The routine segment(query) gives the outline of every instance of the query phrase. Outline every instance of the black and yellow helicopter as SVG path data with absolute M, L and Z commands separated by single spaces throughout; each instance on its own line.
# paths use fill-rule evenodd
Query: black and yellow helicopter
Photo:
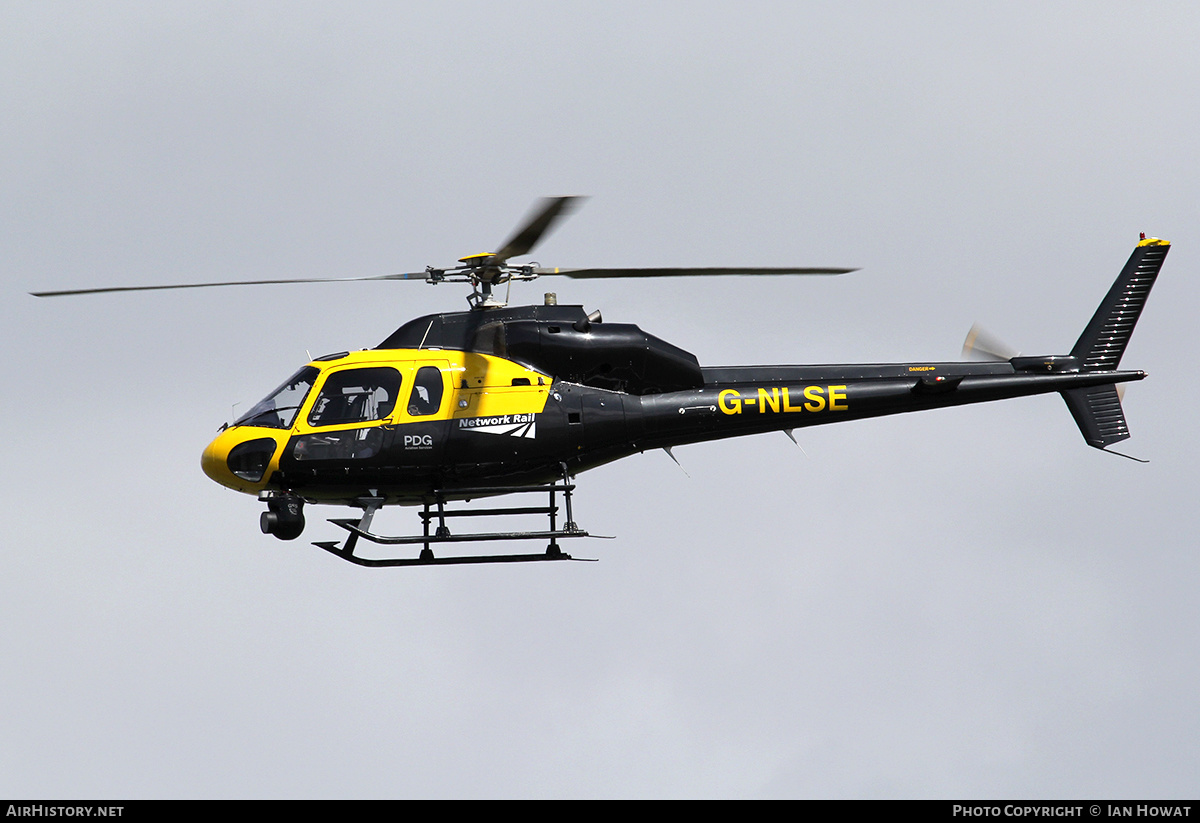
M 417 279 L 433 284 L 453 282 L 471 284 L 470 311 L 423 316 L 401 326 L 374 349 L 325 355 L 308 363 L 218 435 L 203 452 L 202 469 L 214 481 L 262 500 L 261 530 L 285 541 L 303 533 L 305 504 L 335 504 L 363 509 L 362 517 L 329 521 L 350 533 L 345 541 L 314 544 L 350 562 L 374 567 L 573 559 L 559 548 L 559 539 L 593 536 L 576 524 L 572 509 L 573 477 L 583 471 L 643 451 L 724 438 L 802 427 L 1059 391 L 1088 444 L 1101 450 L 1130 437 L 1116 384 L 1145 378 L 1145 372 L 1117 368 L 1170 244 L 1144 236 L 1068 355 L 994 357 L 984 362 L 702 367 L 695 356 L 632 325 L 603 322 L 600 313 L 546 299 L 545 305 L 509 307 L 494 296 L 495 286 L 551 275 L 586 278 L 722 275 L 837 275 L 854 269 L 806 268 L 544 268 L 507 262 L 528 253 L 579 198 L 544 199 L 500 251 L 463 257 L 458 267 L 380 276 L 108 288 L 34 293 L 38 296 L 252 284 Z M 461 516 L 547 515 L 548 530 L 453 533 L 446 521 Z M 423 534 L 390 538 L 370 531 L 373 516 L 384 505 L 422 505 Z M 433 545 L 533 539 L 550 541 L 539 554 L 434 555 Z M 446 504 L 531 492 L 549 495 L 546 505 L 451 509 Z M 381 545 L 420 545 L 418 557 L 371 558 L 354 554 L 360 538 Z M 566 508 L 560 523 L 558 495 Z

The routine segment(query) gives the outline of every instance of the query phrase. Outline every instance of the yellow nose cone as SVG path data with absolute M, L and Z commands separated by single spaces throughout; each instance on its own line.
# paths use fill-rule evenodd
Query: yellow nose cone
M 229 469 L 227 461 L 229 452 L 233 446 L 240 442 L 240 438 L 232 438 L 230 429 L 222 432 L 205 448 L 201 458 L 201 466 L 205 474 L 214 481 L 222 485 L 232 488 L 237 488 L 239 481 Z
M 277 464 L 273 454 L 277 450 L 279 435 L 286 437 L 286 433 L 254 427 L 233 427 L 222 432 L 204 449 L 201 459 L 202 470 L 211 479 L 219 484 L 244 493 L 256 494 L 265 487 L 266 483 Z M 236 450 L 234 462 L 231 467 L 230 455 Z

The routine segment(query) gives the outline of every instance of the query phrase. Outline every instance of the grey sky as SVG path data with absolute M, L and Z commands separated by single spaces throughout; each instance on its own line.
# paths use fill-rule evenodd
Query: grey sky
M 7 293 L 1 304 L 6 549 L 0 584 L 0 795 L 41 797 L 778 796 L 1194 797 L 1200 768 L 1195 683 L 1200 682 L 1194 349 L 1200 12 L 1190 3 L 883 4 L 491 3 L 4 3 L 0 42 L 0 241 Z M 1143 231 L 1175 243 L 1123 364 L 1150 372 L 1124 399 L 1139 465 L 1087 449 L 1061 400 L 1053 396 L 799 431 L 807 457 L 779 434 L 676 449 L 687 476 L 659 451 L 581 475 L 577 519 L 616 539 L 573 549 L 601 563 L 376 571 L 349 566 L 307 544 L 337 536 L 314 507 L 304 539 L 287 545 L 258 533 L 258 502 L 214 486 L 199 470 L 199 453 L 237 403 L 243 411 L 312 355 L 375 345 L 412 316 L 467 306 L 454 286 L 360 283 L 34 300 L 28 290 L 209 280 L 370 275 L 441 265 L 501 242 L 539 195 L 593 196 L 533 256 L 544 265 L 860 265 L 848 277 L 685 282 L 543 282 L 514 288 L 514 301 L 538 301 L 545 289 L 694 351 L 705 365 L 955 359 L 970 323 L 978 319 L 1026 353 L 1067 352 Z M 379 518 L 385 532 L 414 528 L 411 510 Z

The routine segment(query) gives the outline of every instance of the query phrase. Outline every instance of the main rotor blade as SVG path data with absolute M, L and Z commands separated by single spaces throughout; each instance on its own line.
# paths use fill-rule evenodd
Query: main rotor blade
M 551 198 L 543 198 L 527 218 L 525 222 L 488 261 L 492 265 L 500 265 L 510 258 L 528 254 L 557 221 L 573 212 L 585 198 L 573 196 Z
M 384 275 L 343 278 L 308 278 L 273 280 L 253 280 L 142 286 L 111 287 L 40 292 L 30 292 L 33 297 L 50 297 L 119 292 L 147 291 L 181 289 L 252 285 L 267 285 L 330 282 L 341 282 L 425 279 L 429 276 L 425 271 Z
M 532 271 L 539 276 L 559 275 L 575 278 L 669 277 L 686 276 L 730 275 L 734 276 L 815 275 L 838 275 L 857 271 L 857 268 L 810 268 L 770 267 L 669 267 L 661 268 L 536 268 Z

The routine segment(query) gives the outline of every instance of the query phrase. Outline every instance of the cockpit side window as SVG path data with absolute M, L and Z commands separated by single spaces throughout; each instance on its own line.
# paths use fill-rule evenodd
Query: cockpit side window
M 401 384 L 401 375 L 396 369 L 385 367 L 373 367 L 338 371 L 328 376 L 308 417 L 308 424 L 314 426 L 344 425 L 385 419 L 391 415 L 399 395 Z
M 425 366 L 418 369 L 414 381 L 414 385 L 408 403 L 408 415 L 413 416 L 422 416 L 434 414 L 438 411 L 441 405 L 444 384 L 441 369 L 431 366 Z
M 234 425 L 241 426 L 255 426 L 285 429 L 290 429 L 298 412 L 319 374 L 318 369 L 306 365 L 264 399 L 251 408 L 249 412 L 237 419 Z

